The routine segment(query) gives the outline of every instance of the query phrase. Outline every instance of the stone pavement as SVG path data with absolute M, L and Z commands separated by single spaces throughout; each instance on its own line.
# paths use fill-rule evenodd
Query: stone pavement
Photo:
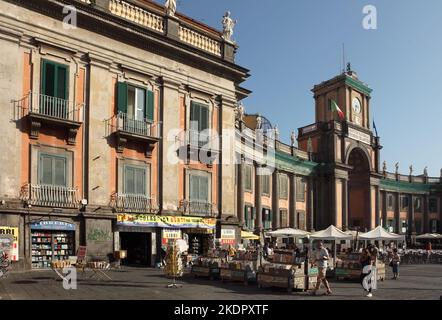
M 289 299 L 293 300 L 312 299 L 316 300 L 333 299 L 345 300 L 364 299 L 362 287 L 357 283 L 347 282 L 332 282 L 333 296 L 319 296 L 315 297 L 303 292 L 288 294 L 283 289 L 258 289 L 256 285 L 245 286 L 238 283 L 225 283 L 203 279 L 195 279 L 187 274 L 179 283 L 183 284 L 183 288 L 165 288 L 172 281 L 164 277 L 162 270 L 135 268 L 127 268 L 117 271 L 110 271 L 109 274 L 114 280 L 105 280 L 83 279 L 80 274 L 77 290 L 65 290 L 60 279 L 56 280 L 56 274 L 51 271 L 36 271 L 17 273 L 12 273 L 5 279 L 0 279 L 0 299 L 41 299 L 48 300 L 85 299 L 89 300 L 102 299 L 154 299 L 177 300 L 272 300 Z M 383 300 L 394 299 L 406 300 L 411 299 L 422 299 L 439 300 L 442 293 L 442 265 L 417 265 L 415 266 L 401 266 L 401 276 L 399 280 L 389 280 L 391 276 L 390 270 L 386 271 L 388 280 L 378 283 L 378 288 L 372 299 L 379 299 Z

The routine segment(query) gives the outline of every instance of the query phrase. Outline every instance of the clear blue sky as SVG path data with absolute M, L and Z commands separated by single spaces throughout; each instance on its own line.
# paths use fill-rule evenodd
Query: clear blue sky
M 400 161 L 400 171 L 407 174 L 410 163 L 414 165 L 416 173 L 422 173 L 424 167 L 429 166 L 429 175 L 438 176 L 442 161 L 442 0 L 263 0 L 178 0 L 178 11 L 220 29 L 222 16 L 227 9 L 238 22 L 234 37 L 240 47 L 236 62 L 251 70 L 251 77 L 243 85 L 254 93 L 244 101 L 247 113 L 260 112 L 280 128 L 282 140 L 288 142 L 291 129 L 314 123 L 313 97 L 310 91 L 313 85 L 337 75 L 340 71 L 341 47 L 345 41 L 347 59 L 362 80 L 373 89 L 372 112 L 383 146 L 381 158 L 386 161 L 391 172 L 396 161 Z M 376 6 L 378 13 L 378 30 L 366 30 L 362 28 L 362 7 L 370 4 Z

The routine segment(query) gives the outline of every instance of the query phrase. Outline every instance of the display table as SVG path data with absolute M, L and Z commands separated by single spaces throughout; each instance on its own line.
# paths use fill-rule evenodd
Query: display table
M 343 255 L 339 256 L 336 263 L 335 274 L 337 280 L 359 280 L 362 272 L 362 267 L 359 261 L 361 253 L 349 253 L 351 254 Z M 377 280 L 384 281 L 386 272 L 385 267 L 385 263 L 378 259 L 376 265 L 377 276 Z
M 220 266 L 222 262 L 226 260 L 225 258 L 211 257 L 200 257 L 195 260 L 192 266 L 191 270 L 191 274 L 195 277 L 207 277 L 212 280 L 218 278 L 220 274 Z
M 224 268 L 220 268 L 220 277 L 221 281 L 229 281 L 240 282 L 245 283 L 243 284 L 248 286 L 249 282 L 256 281 L 256 272 L 250 269 L 236 269 Z

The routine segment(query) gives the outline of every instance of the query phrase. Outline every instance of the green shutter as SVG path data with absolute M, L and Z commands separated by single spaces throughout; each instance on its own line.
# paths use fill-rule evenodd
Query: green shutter
M 189 200 L 192 201 L 198 200 L 199 190 L 199 184 L 198 177 L 193 175 L 189 175 Z
M 198 105 L 194 102 L 192 100 L 191 104 L 190 115 L 190 129 L 193 130 L 198 131 L 199 115 L 199 110 Z
M 137 194 L 146 195 L 146 187 L 145 189 L 146 181 L 146 173 L 145 169 L 137 168 L 133 171 L 135 172 L 134 180 L 135 184 L 134 188 L 135 192 L 133 193 Z
M 152 91 L 148 90 L 147 89 L 146 106 L 145 114 L 148 121 L 154 121 L 154 94 Z
M 209 194 L 208 192 L 209 188 L 208 183 L 208 177 L 200 177 L 200 195 L 199 199 L 204 202 L 208 202 L 209 198 Z
M 247 221 L 249 220 L 248 213 L 248 208 L 246 205 L 244 208 L 244 219 L 247 225 Z
M 127 194 L 134 194 L 135 192 L 134 184 L 135 176 L 134 168 L 126 166 L 125 168 L 124 177 L 124 192 Z
M 120 112 L 126 114 L 127 114 L 127 94 L 128 88 L 127 83 L 122 82 L 118 82 L 117 85 L 117 104 L 118 112 Z
M 62 186 L 66 186 L 66 160 L 67 159 L 63 158 L 54 157 L 53 160 L 53 185 Z
M 46 155 L 40 155 L 39 168 L 39 184 L 47 185 L 51 185 L 52 183 L 52 158 Z
M 207 107 L 201 105 L 200 108 L 200 115 L 199 130 L 200 132 L 205 130 L 209 128 L 209 111 Z

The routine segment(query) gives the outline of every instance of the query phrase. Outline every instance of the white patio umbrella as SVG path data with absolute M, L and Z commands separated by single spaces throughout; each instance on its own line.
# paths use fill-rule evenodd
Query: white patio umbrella
M 281 229 L 273 231 L 267 233 L 267 235 L 274 237 L 286 237 L 301 238 L 305 238 L 309 236 L 311 234 L 308 232 L 303 230 L 290 228 L 285 228 Z
M 435 239 L 442 239 L 442 235 L 441 234 L 437 234 L 433 233 L 432 234 L 428 233 L 427 234 L 423 234 L 423 235 L 416 236 L 416 239 L 424 239 L 428 240 Z
M 382 226 L 378 226 L 378 227 L 366 233 L 364 233 L 360 234 L 358 238 L 361 240 L 393 240 L 391 241 L 398 240 L 404 240 L 404 236 L 393 233 L 387 232 Z
M 353 239 L 353 235 L 349 234 L 346 233 L 336 227 L 332 225 L 331 226 L 324 230 L 319 231 L 312 234 L 310 236 L 311 239 L 328 240 L 351 240 Z

